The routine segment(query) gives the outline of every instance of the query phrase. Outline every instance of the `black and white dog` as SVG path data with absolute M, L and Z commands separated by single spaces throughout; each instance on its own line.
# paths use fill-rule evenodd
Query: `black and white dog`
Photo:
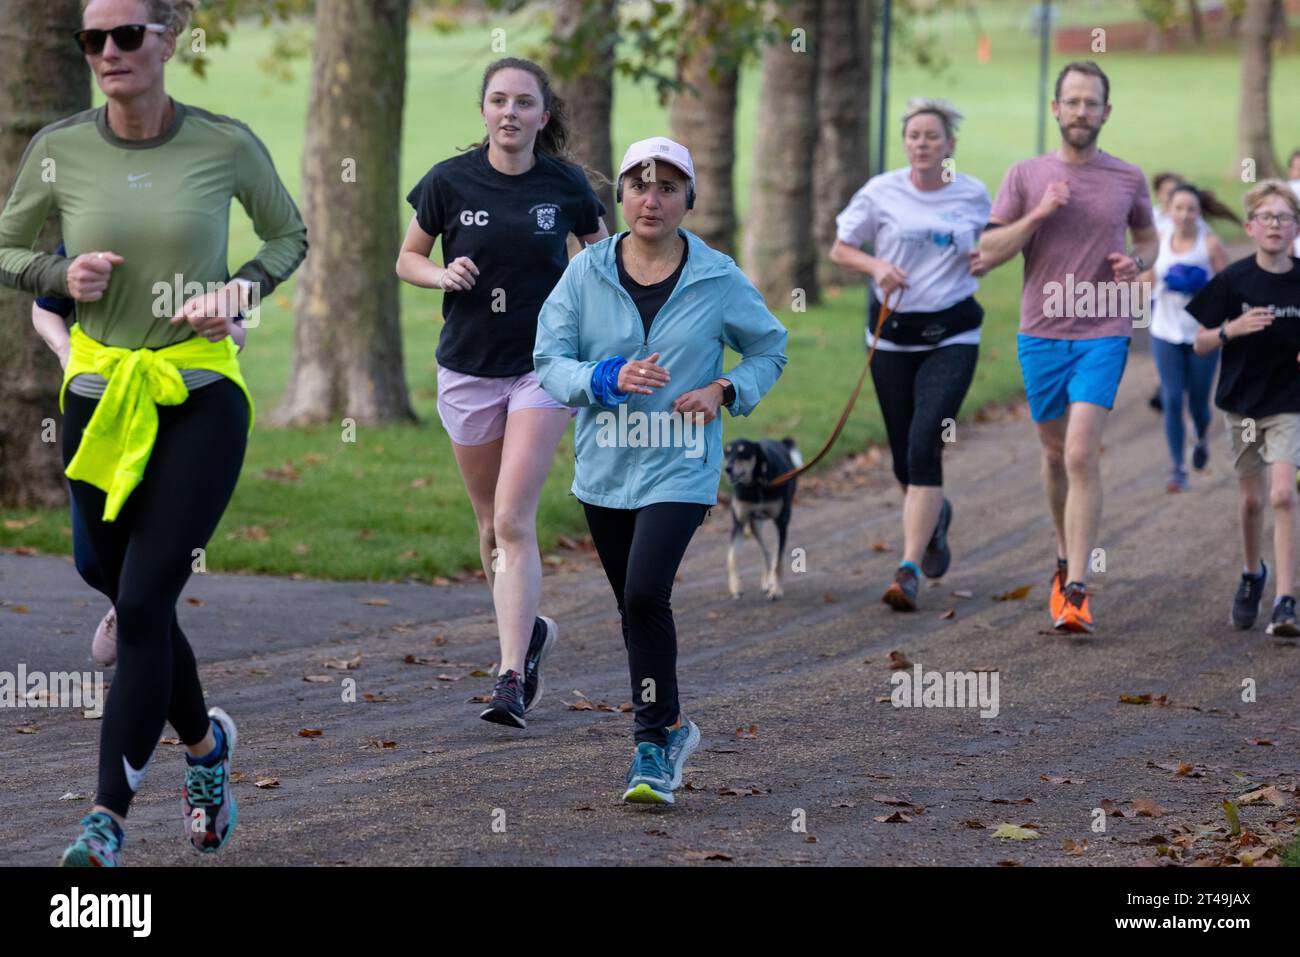
M 767 439 L 756 442 L 741 439 L 728 443 L 725 449 L 726 471 L 732 486 L 731 510 L 733 523 L 727 560 L 730 593 L 733 599 L 741 598 L 741 583 L 737 568 L 737 547 L 743 537 L 752 534 L 763 552 L 764 564 L 761 586 L 770 600 L 782 598 L 781 570 L 797 480 L 792 479 L 777 487 L 770 486 L 770 481 L 790 469 L 802 466 L 802 458 L 792 438 L 779 441 Z M 777 548 L 770 556 L 757 524 L 764 519 L 774 521 L 778 535 Z

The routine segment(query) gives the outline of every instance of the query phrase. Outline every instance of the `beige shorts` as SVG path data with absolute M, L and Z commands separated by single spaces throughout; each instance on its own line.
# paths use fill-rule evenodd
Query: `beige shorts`
M 1300 413 L 1283 413 L 1252 419 L 1230 412 L 1225 412 L 1224 419 L 1230 441 L 1234 468 L 1239 478 L 1253 475 L 1266 466 L 1278 462 L 1291 463 L 1300 467 Z

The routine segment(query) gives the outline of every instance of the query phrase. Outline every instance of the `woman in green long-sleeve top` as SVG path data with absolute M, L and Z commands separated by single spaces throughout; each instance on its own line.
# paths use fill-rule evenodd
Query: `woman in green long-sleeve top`
M 61 394 L 63 413 L 62 452 L 73 495 L 84 518 L 118 616 L 118 665 L 102 719 L 97 797 L 80 836 L 64 853 L 63 864 L 112 866 L 120 862 L 124 818 L 167 721 L 187 747 L 184 830 L 198 851 L 215 851 L 226 843 L 237 821 L 228 779 L 236 729 L 223 710 L 206 708 L 193 653 L 176 617 L 176 602 L 234 491 L 252 422 L 252 406 L 231 339 L 232 317 L 248 311 L 296 269 L 306 254 L 306 229 L 263 144 L 244 124 L 172 100 L 164 90 L 164 69 L 194 4 L 188 0 L 90 0 L 77 38 L 107 103 L 44 128 L 31 139 L 0 217 L 0 282 L 34 294 L 76 299 L 78 312 Z M 263 246 L 226 281 L 229 209 L 233 198 L 248 212 Z M 68 257 L 31 251 L 50 214 L 59 216 Z

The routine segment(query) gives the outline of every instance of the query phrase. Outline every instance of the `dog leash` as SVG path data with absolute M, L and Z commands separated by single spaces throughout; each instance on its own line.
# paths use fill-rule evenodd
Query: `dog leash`
M 886 294 L 881 306 L 874 337 L 858 380 L 839 419 L 826 443 L 812 459 L 803 465 L 780 474 L 768 484 L 770 488 L 782 485 L 815 466 L 830 450 L 836 442 L 849 418 L 863 385 L 885 322 L 901 300 L 903 287 L 898 285 L 893 291 L 899 294 L 892 308 L 889 301 L 892 293 Z

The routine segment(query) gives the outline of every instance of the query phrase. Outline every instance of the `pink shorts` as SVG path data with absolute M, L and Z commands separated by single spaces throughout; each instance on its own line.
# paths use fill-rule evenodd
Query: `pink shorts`
M 469 375 L 439 367 L 437 371 L 437 406 L 443 426 L 454 443 L 469 446 L 486 444 L 498 440 L 505 435 L 507 415 L 523 409 L 562 409 L 575 416 L 578 409 L 568 407 L 556 401 L 542 387 L 534 371 L 511 377 L 484 377 Z

